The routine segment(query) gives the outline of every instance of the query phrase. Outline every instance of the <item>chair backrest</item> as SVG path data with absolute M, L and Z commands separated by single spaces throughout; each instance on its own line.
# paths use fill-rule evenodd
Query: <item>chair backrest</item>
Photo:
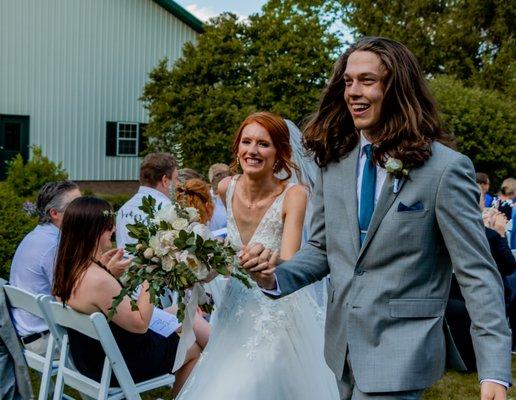
M 57 373 L 57 367 L 54 361 L 56 348 L 53 336 L 51 334 L 48 338 L 47 349 L 44 356 L 34 352 L 22 346 L 22 351 L 28 366 L 33 369 L 41 373 L 41 379 L 39 389 L 38 399 L 47 399 L 51 392 L 52 382 L 51 377 Z M 44 319 L 44 315 L 39 303 L 40 298 L 44 295 L 35 295 L 25 290 L 6 284 L 3 287 L 5 295 L 10 307 L 22 309 Z
M 38 303 L 38 297 L 43 295 L 35 295 L 27 291 L 17 287 L 8 284 L 4 286 L 4 290 L 9 303 L 12 308 L 19 308 L 29 312 L 41 318 L 44 318 L 42 311 Z
M 135 385 L 105 317 L 102 313 L 98 312 L 88 315 L 77 312 L 61 302 L 54 301 L 51 296 L 42 296 L 39 300 L 46 320 L 52 333 L 61 347 L 61 357 L 65 357 L 66 368 L 77 373 L 69 349 L 68 334 L 67 329 L 70 328 L 99 341 L 106 355 L 100 385 L 108 389 L 112 371 L 114 372 L 120 386 L 126 395 L 131 392 L 136 392 Z M 66 372 L 64 372 L 66 382 Z M 79 390 L 82 388 L 74 387 Z

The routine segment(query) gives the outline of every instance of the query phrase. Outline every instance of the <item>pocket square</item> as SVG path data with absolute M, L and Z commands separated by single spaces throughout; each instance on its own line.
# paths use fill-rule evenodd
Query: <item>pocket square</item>
M 410 206 L 405 205 L 401 201 L 398 205 L 397 211 L 399 212 L 412 211 L 420 211 L 424 210 L 424 207 L 422 202 L 420 201 L 418 201 Z

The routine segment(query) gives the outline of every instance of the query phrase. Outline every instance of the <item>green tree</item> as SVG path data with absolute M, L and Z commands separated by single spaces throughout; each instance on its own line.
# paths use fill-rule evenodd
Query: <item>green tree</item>
M 315 109 L 322 88 L 333 63 L 332 57 L 339 45 L 337 38 L 327 31 L 332 23 L 328 13 L 329 2 L 325 0 L 270 0 L 263 8 L 260 14 L 251 15 L 247 21 L 239 21 L 234 14 L 224 14 L 211 20 L 195 45 L 190 43 L 185 45 L 182 56 L 170 70 L 165 59 L 150 73 L 150 81 L 145 87 L 142 99 L 151 116 L 146 131 L 153 149 L 172 151 L 188 166 L 202 171 L 212 163 L 231 160 L 230 145 L 234 132 L 245 117 L 251 112 L 265 110 L 274 112 L 299 123 Z
M 420 62 L 425 73 L 453 75 L 462 80 L 481 87 L 498 89 L 515 95 L 515 59 L 516 51 L 514 31 L 516 8 L 512 2 L 504 0 L 366 0 L 340 0 L 343 6 L 342 21 L 351 28 L 354 36 L 372 35 L 389 37 L 405 44 L 412 50 Z
M 448 76 L 439 76 L 429 82 L 438 103 L 445 125 L 445 129 L 455 135 L 457 139 L 458 150 L 467 155 L 471 158 L 477 171 L 487 172 L 490 176 L 494 187 L 505 178 L 511 176 L 516 176 L 516 124 L 514 111 L 515 107 L 514 100 L 508 96 L 494 90 L 465 87 L 460 81 Z
M 8 163 L 7 176 L 6 183 L 19 197 L 27 197 L 32 195 L 42 187 L 46 183 L 52 181 L 56 181 L 68 179 L 68 174 L 62 167 L 62 163 L 56 164 L 43 155 L 40 147 L 34 146 L 32 149 L 32 158 L 25 164 L 20 154 Z
M 4 182 L 0 182 L 0 214 L 2 217 L 0 220 L 0 278 L 8 279 L 11 261 L 17 247 L 25 235 L 33 229 L 37 223 L 37 218 L 30 216 L 23 211 L 24 201 Z

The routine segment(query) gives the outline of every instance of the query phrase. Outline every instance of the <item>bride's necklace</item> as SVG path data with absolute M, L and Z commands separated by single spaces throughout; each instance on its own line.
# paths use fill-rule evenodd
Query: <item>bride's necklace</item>
M 254 201 L 250 201 L 245 198 L 242 196 L 241 198 L 245 205 L 246 205 L 247 209 L 256 208 L 261 204 L 266 204 L 269 200 L 278 196 L 281 192 L 277 194 L 275 193 L 264 198 Z

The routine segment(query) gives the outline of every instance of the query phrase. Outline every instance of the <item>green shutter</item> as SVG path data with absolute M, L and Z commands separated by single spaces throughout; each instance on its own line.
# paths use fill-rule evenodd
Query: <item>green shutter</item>
M 116 156 L 117 154 L 117 122 L 112 122 L 108 121 L 106 124 L 106 156 Z

